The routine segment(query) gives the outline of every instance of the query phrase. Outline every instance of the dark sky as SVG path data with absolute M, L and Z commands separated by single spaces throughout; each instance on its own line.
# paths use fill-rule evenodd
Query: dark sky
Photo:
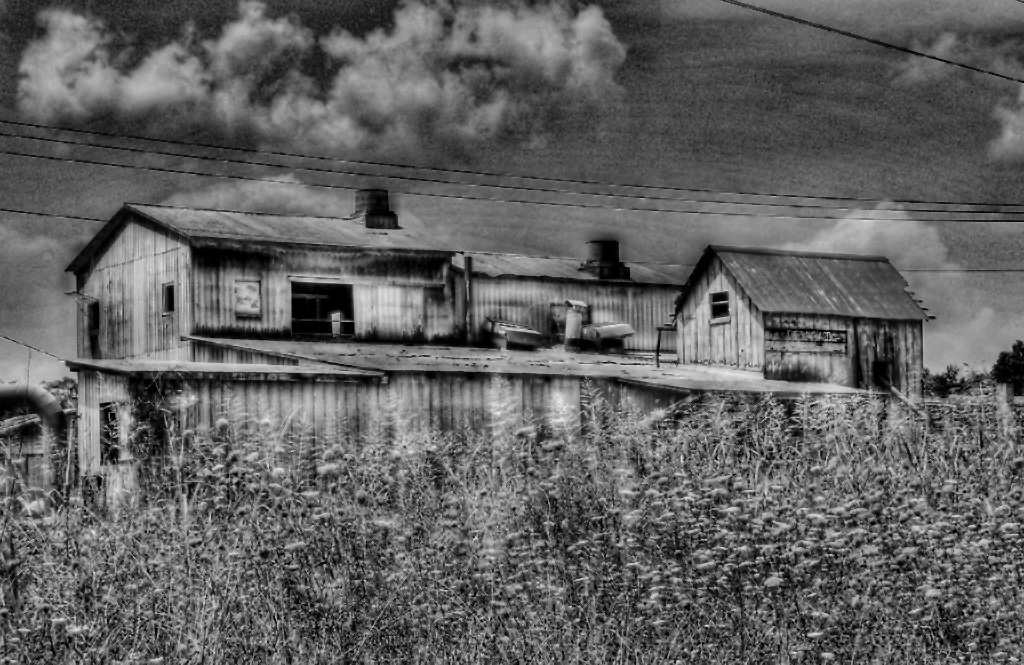
M 1001 268 L 1021 265 L 1020 225 L 923 222 L 937 216 L 964 218 L 969 214 L 920 212 L 892 200 L 952 201 L 1024 204 L 1024 120 L 1019 85 L 941 65 L 709 0 L 691 2 L 610 0 L 588 8 L 585 3 L 462 2 L 462 13 L 430 27 L 431 4 L 384 2 L 65 2 L 53 5 L 7 0 L 0 57 L 0 117 L 73 127 L 403 164 L 666 187 L 843 197 L 813 220 L 772 219 L 769 214 L 815 214 L 816 209 L 739 206 L 738 201 L 822 204 L 814 199 L 757 199 L 722 194 L 599 187 L 595 191 L 716 199 L 728 205 L 551 195 L 546 200 L 608 205 L 606 209 L 495 203 L 423 196 L 432 193 L 511 198 L 516 192 L 309 173 L 293 168 L 249 168 L 245 174 L 289 179 L 279 186 L 0 156 L 2 207 L 107 218 L 125 201 L 348 215 L 354 187 L 381 183 L 399 193 L 403 224 L 423 227 L 459 248 L 579 256 L 588 237 L 617 234 L 627 259 L 690 263 L 708 243 L 802 248 L 886 254 L 898 268 Z M 1024 78 L 1024 5 L 1010 0 L 838 0 L 808 4 L 797 0 L 758 0 L 760 5 L 966 63 Z M 66 357 L 74 354 L 72 283 L 63 270 L 99 224 L 0 213 L 0 332 Z M 926 365 L 936 369 L 953 362 L 984 367 L 1023 333 L 1024 274 L 906 273 L 912 289 L 938 319 L 925 327 Z M 201 170 L 211 165 L 184 158 L 138 156 L 0 137 L 0 150 Z M 0 340 L 0 380 L 44 379 L 64 370 L 55 362 L 28 352 Z M 703 215 L 613 209 L 642 206 L 712 211 Z M 296 182 L 331 184 L 341 189 L 300 187 Z M 292 167 L 324 163 L 292 160 Z M 3 132 L 28 131 L 0 124 Z

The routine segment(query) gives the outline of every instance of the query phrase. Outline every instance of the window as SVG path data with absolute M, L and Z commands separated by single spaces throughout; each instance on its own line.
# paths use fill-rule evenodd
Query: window
M 120 461 L 120 431 L 117 408 L 117 403 L 111 402 L 100 403 L 100 463 L 105 465 L 116 464 Z
M 337 337 L 354 335 L 355 331 L 353 309 L 352 285 L 348 285 L 293 282 L 291 299 L 292 309 L 292 333 L 298 335 L 327 335 Z
M 718 319 L 730 316 L 729 301 L 729 296 L 728 292 L 719 292 L 710 294 L 711 319 Z
M 98 300 L 90 300 L 86 306 L 86 329 L 88 341 L 88 352 L 90 357 L 95 358 L 100 358 L 100 304 Z
M 164 284 L 162 291 L 163 313 L 166 314 L 171 314 L 175 312 L 176 305 L 175 296 L 175 285 L 173 282 Z

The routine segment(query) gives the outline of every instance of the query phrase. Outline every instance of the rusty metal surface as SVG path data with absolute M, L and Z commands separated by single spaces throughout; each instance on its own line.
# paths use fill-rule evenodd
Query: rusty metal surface
M 574 258 L 542 257 L 525 256 L 512 254 L 478 253 L 473 252 L 465 254 L 473 259 L 473 273 L 490 277 L 518 277 L 574 280 L 601 281 L 595 274 L 579 269 L 585 261 Z M 626 262 L 632 282 L 681 286 L 685 283 L 688 270 L 685 266 L 669 264 L 635 263 Z M 457 255 L 453 263 L 458 268 L 463 268 L 462 257 Z
M 705 266 L 709 252 L 717 255 L 760 310 L 765 313 L 798 313 L 899 320 L 923 320 L 929 317 L 907 292 L 905 279 L 884 257 L 818 254 L 710 246 L 702 258 L 695 274 Z
M 659 369 L 654 366 L 652 357 L 607 355 L 592 353 L 569 353 L 557 348 L 532 351 L 515 351 L 459 347 L 301 342 L 274 340 L 224 339 L 188 337 L 195 342 L 273 354 L 308 362 L 324 363 L 391 374 L 448 373 L 580 377 L 640 381 L 646 385 L 659 386 L 675 390 L 717 390 L 782 394 L 826 394 L 830 393 L 857 394 L 863 391 L 836 385 L 765 380 L 760 373 L 719 366 L 676 364 L 663 360 Z

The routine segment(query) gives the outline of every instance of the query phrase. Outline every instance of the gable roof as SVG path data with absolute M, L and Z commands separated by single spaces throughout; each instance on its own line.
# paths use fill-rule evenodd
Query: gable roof
M 898 320 L 927 320 L 929 316 L 907 291 L 907 282 L 884 256 L 834 254 L 743 248 L 711 245 L 707 247 L 691 276 L 684 293 L 688 291 L 696 276 L 706 270 L 711 258 L 717 256 L 757 307 L 764 313 L 790 313 Z
M 86 265 L 91 257 L 101 251 L 134 214 L 190 243 L 216 246 L 238 241 L 264 243 L 299 244 L 332 247 L 373 248 L 454 253 L 454 250 L 438 247 L 427 238 L 407 229 L 387 230 L 369 229 L 358 219 L 257 213 L 126 203 L 82 250 L 67 268 L 68 272 L 78 272 Z
M 457 268 L 464 268 L 458 249 L 443 246 L 435 239 L 415 230 L 404 229 L 390 230 L 367 229 L 359 218 L 326 217 L 271 214 L 126 203 L 77 255 L 65 270 L 76 273 L 84 269 L 93 257 L 100 253 L 133 217 L 181 238 L 192 246 L 225 247 L 239 243 L 271 243 L 308 245 L 336 248 L 351 248 L 427 252 L 454 255 L 453 262 Z M 508 276 L 597 281 L 597 277 L 580 269 L 583 260 L 576 258 L 533 257 L 511 254 L 466 252 L 474 258 L 473 273 L 489 277 Z M 679 286 L 684 283 L 686 274 L 682 266 L 666 264 L 629 263 L 631 282 Z

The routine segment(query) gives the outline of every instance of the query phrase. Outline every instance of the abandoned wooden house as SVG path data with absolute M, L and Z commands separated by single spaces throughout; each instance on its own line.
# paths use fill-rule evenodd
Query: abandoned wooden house
M 681 362 L 731 365 L 761 371 L 766 379 L 831 383 L 866 390 L 894 388 L 913 398 L 921 397 L 923 370 L 922 323 L 930 317 L 908 292 L 906 281 L 885 257 L 831 254 L 708 246 L 691 275 L 677 305 L 677 346 Z
M 818 364 L 792 360 L 790 348 L 776 350 L 778 330 L 799 330 L 799 344 L 828 344 L 828 353 L 838 353 L 840 334 L 865 339 L 898 329 L 878 313 L 835 308 L 827 313 L 779 309 L 744 275 L 701 277 L 717 254 L 710 250 L 687 284 L 682 266 L 621 262 L 617 241 L 593 241 L 585 260 L 460 251 L 401 228 L 383 190 L 358 191 L 354 214 L 345 218 L 306 217 L 125 204 L 67 267 L 76 276 L 78 310 L 78 359 L 67 362 L 79 375 L 79 474 L 103 478 L 109 494 L 129 488 L 139 446 L 155 451 L 174 433 L 203 430 L 232 418 L 267 424 L 281 436 L 301 433 L 319 441 L 361 438 L 386 420 L 409 429 L 480 430 L 503 409 L 519 421 L 580 412 L 588 384 L 602 391 L 612 402 L 628 398 L 651 408 L 698 391 L 735 391 L 783 394 L 854 393 L 867 386 L 852 369 L 845 375 L 791 369 Z M 698 341 L 691 320 L 711 292 L 718 294 L 710 326 L 746 326 L 746 333 L 730 332 L 732 343 Z M 898 330 L 916 331 L 916 347 L 882 356 L 914 365 L 920 377 L 920 318 Z M 675 359 L 676 337 L 669 325 L 683 291 L 679 318 L 680 362 L 656 363 L 656 349 Z M 857 346 L 856 361 L 873 363 L 879 354 Z M 753 314 L 766 341 L 751 343 Z M 893 385 L 906 386 L 913 380 L 893 371 Z M 900 278 L 890 266 L 871 259 L 891 272 L 884 277 L 894 284 Z M 876 271 L 864 270 L 865 278 L 883 280 Z M 858 327 L 838 329 L 840 319 Z

